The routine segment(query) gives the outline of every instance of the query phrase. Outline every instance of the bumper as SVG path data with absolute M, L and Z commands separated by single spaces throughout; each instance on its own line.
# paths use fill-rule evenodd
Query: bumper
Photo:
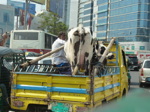
M 139 70 L 139 67 L 137 66 L 134 66 L 130 67 L 130 70 Z
M 139 79 L 140 84 L 141 83 L 150 84 L 150 77 L 144 77 L 140 76 Z

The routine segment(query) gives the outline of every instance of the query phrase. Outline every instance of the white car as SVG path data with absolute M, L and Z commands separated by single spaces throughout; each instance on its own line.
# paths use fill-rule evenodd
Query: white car
M 143 63 L 140 70 L 139 82 L 139 86 L 142 87 L 145 85 L 143 84 L 150 84 L 150 59 L 145 59 L 143 62 Z
M 52 58 L 48 57 L 47 57 L 45 58 L 44 58 L 38 61 L 38 64 L 52 64 Z M 37 58 L 38 57 L 26 57 L 27 61 L 29 61 Z

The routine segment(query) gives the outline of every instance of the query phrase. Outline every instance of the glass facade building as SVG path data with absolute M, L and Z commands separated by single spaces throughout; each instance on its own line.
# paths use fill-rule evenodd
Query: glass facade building
M 92 28 L 93 32 L 93 36 L 99 39 L 105 39 L 109 40 L 113 37 L 118 37 L 117 40 L 118 40 L 124 49 L 129 50 L 150 50 L 149 46 L 150 38 L 150 0 L 80 0 L 79 3 L 79 15 L 78 24 L 82 23 L 85 27 L 89 27 Z
M 70 5 L 70 0 L 50 0 L 49 7 L 50 5 L 50 9 L 49 10 L 55 13 L 57 13 L 61 20 L 62 21 L 67 25 L 69 25 L 69 19 L 68 21 L 69 16 L 69 12 L 70 8 L 69 3 Z

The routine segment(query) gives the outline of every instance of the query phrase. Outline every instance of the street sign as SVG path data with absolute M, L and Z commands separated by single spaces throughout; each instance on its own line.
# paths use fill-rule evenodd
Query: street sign
M 8 5 L 10 5 L 14 7 L 15 9 L 15 16 L 19 16 L 19 11 L 20 9 L 25 10 L 25 3 L 23 2 L 12 1 L 10 0 L 8 3 Z M 35 9 L 36 5 L 35 4 L 31 4 L 30 2 L 29 9 L 29 13 L 33 14 L 34 16 L 35 12 Z

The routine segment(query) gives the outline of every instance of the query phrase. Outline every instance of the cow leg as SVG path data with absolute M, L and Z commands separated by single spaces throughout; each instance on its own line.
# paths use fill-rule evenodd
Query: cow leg
M 90 73 L 90 67 L 89 60 L 86 60 L 85 67 L 85 71 L 86 69 L 85 74 L 85 75 L 89 75 Z

